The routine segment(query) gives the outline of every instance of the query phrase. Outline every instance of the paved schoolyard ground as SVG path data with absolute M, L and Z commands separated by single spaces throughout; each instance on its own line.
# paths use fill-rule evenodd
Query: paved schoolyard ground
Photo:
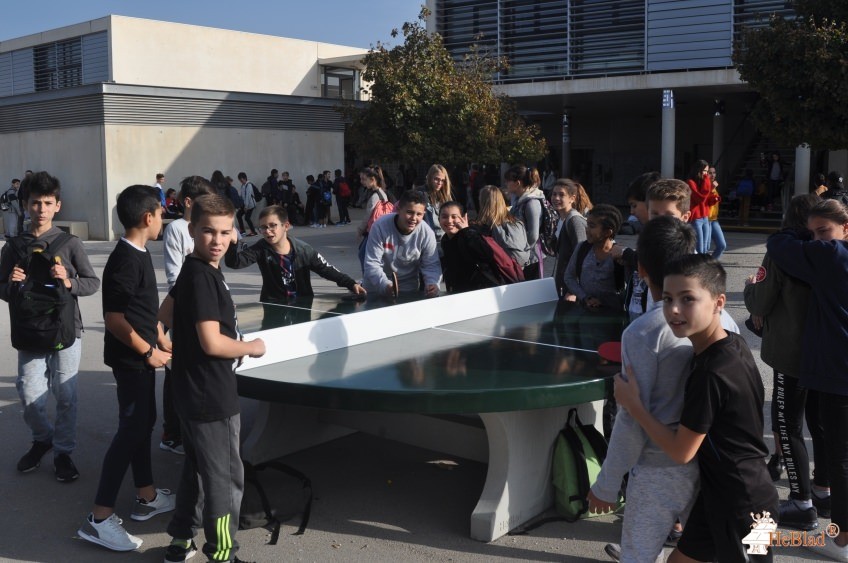
M 253 561 L 444 561 L 471 562 L 521 560 L 544 561 L 608 561 L 602 547 L 620 536 L 618 517 L 608 516 L 574 523 L 551 523 L 525 536 L 507 536 L 486 544 L 469 539 L 469 517 L 485 481 L 486 465 L 450 457 L 458 465 L 449 470 L 434 461 L 446 459 L 445 455 L 365 435 L 357 434 L 289 456 L 287 461 L 312 478 L 315 497 L 309 528 L 303 536 L 291 536 L 297 526 L 284 525 L 278 546 L 266 545 L 270 534 L 263 529 L 239 532 L 240 557 Z M 128 474 L 117 508 L 129 531 L 145 540 L 140 551 L 118 554 L 81 540 L 75 535 L 93 500 L 103 454 L 111 441 L 117 422 L 115 388 L 111 372 L 102 362 L 103 325 L 100 295 L 80 299 L 86 329 L 79 378 L 78 448 L 73 456 L 82 476 L 76 483 L 62 484 L 55 481 L 49 453 L 39 470 L 23 476 L 15 471 L 16 460 L 29 448 L 30 439 L 15 390 L 16 354 L 9 344 L 8 315 L 0 318 L 0 391 L 0 531 L 0 561 L 140 562 L 162 561 L 169 538 L 164 532 L 169 516 L 158 516 L 145 523 L 128 519 L 133 493 L 131 478 Z M 764 252 L 765 235 L 728 233 L 728 251 L 722 259 L 729 273 L 728 310 L 740 326 L 746 315 L 742 301 L 743 279 L 757 268 Z M 307 240 L 342 270 L 359 277 L 354 225 L 321 229 L 297 228 L 290 234 Z M 237 304 L 256 301 L 261 280 L 257 269 L 225 272 Z M 152 454 L 157 487 L 176 487 L 182 458 L 154 447 Z M 85 243 L 95 269 L 100 274 L 114 243 L 91 242 Z M 810 553 L 799 548 L 780 548 L 775 561 L 816 560 Z M 163 297 L 165 289 L 161 241 L 150 245 Z M 316 278 L 317 292 L 344 292 L 334 285 Z M 769 399 L 771 391 L 771 370 L 760 364 Z M 244 424 L 249 426 L 254 408 L 250 401 L 244 401 Z M 760 341 L 742 329 L 757 357 Z M 766 442 L 773 447 L 766 402 Z M 279 486 L 298 488 L 286 478 L 278 478 Z M 786 480 L 778 484 L 782 496 L 788 494 Z M 361 217 L 362 210 L 353 210 L 354 221 Z M 153 436 L 158 445 L 159 422 Z

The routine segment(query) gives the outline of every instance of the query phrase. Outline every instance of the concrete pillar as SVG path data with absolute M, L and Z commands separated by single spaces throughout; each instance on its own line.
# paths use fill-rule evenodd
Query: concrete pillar
M 724 142 L 724 131 L 725 123 L 724 100 L 715 99 L 714 107 L 712 153 L 711 165 L 716 167 L 716 178 L 720 187 L 725 186 L 727 155 L 724 154 L 725 145 Z
M 810 145 L 806 143 L 802 143 L 795 148 L 795 166 L 794 189 L 790 195 L 789 190 L 784 190 L 784 210 L 789 200 L 794 194 L 807 194 L 810 190 L 810 174 L 811 154 Z
M 565 178 L 571 178 L 571 153 L 570 126 L 569 121 L 570 117 L 568 112 L 564 110 L 562 117 L 562 146 L 561 169 L 561 173 L 560 177 Z
M 660 172 L 663 178 L 674 178 L 675 138 L 675 112 L 673 92 L 670 88 L 663 90 L 662 107 L 662 125 L 661 148 L 661 160 Z

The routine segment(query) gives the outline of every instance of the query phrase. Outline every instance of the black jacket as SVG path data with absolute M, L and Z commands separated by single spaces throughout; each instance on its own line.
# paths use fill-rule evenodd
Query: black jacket
M 263 239 L 249 246 L 244 243 L 230 246 L 225 257 L 226 266 L 233 269 L 241 269 L 257 263 L 261 272 L 263 283 L 260 295 L 260 302 L 284 302 L 288 300 L 288 293 L 282 281 L 282 270 L 279 257 L 267 241 Z M 294 274 L 298 296 L 313 296 L 314 292 L 311 284 L 310 273 L 314 272 L 324 278 L 334 282 L 339 286 L 351 290 L 356 283 L 351 277 L 341 272 L 325 260 L 321 254 L 308 244 L 296 238 L 289 237 L 294 257 Z

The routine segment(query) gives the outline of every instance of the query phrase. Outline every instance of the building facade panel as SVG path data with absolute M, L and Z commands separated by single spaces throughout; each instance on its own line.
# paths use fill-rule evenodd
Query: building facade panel
M 104 31 L 96 34 L 87 35 L 82 37 L 82 84 L 89 84 L 101 82 L 105 82 L 109 80 L 109 56 L 108 33 Z
M 732 0 L 647 0 L 647 50 L 646 71 L 660 71 L 682 69 L 715 68 L 732 65 L 732 50 L 733 4 Z M 662 42 L 654 42 L 655 37 Z

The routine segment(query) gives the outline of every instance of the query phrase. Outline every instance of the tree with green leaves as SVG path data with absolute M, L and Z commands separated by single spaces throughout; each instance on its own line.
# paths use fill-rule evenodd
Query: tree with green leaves
M 363 88 L 369 99 L 368 105 L 345 104 L 340 108 L 350 122 L 349 131 L 351 139 L 361 153 L 381 160 L 420 164 L 437 162 L 449 166 L 463 165 L 472 162 L 532 162 L 544 158 L 547 146 L 536 125 L 528 125 L 520 116 L 511 100 L 494 92 L 489 79 L 504 63 L 475 50 L 463 61 L 457 64 L 445 47 L 440 35 L 428 33 L 423 24 L 430 12 L 423 8 L 418 22 L 406 22 L 402 27 L 403 43 L 390 49 L 380 43 L 364 57 Z M 400 34 L 394 29 L 391 36 L 396 37 Z
M 767 27 L 747 30 L 735 50 L 734 59 L 741 77 L 761 96 L 754 107 L 753 117 L 758 127 L 769 136 L 791 145 L 809 143 L 819 149 L 837 149 L 848 148 L 848 26 L 848 3 L 843 0 L 799 0 L 795 2 L 798 19 L 773 18 Z

